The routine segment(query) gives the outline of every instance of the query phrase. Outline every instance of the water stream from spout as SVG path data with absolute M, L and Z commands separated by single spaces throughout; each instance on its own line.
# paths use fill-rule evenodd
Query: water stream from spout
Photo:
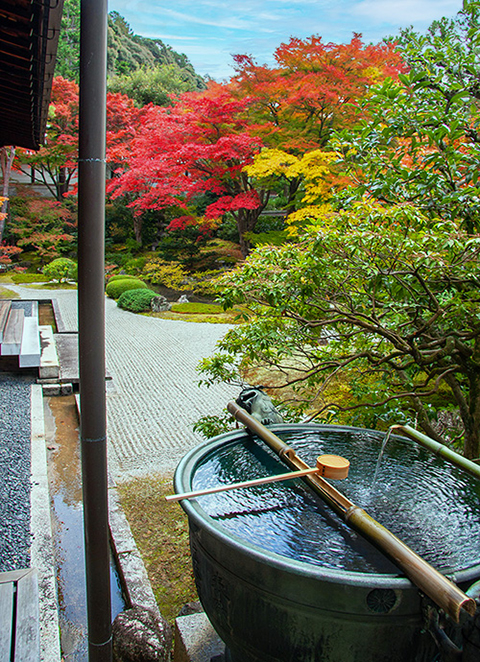
M 372 487 L 375 485 L 381 465 L 383 457 L 385 450 L 394 428 L 392 425 L 388 430 L 383 441 L 378 457 L 373 478 L 372 483 Z

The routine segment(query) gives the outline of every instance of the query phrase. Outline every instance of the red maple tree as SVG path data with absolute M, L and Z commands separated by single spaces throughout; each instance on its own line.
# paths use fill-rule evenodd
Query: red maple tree
M 118 176 L 110 181 L 108 189 L 114 197 L 133 194 L 136 198 L 128 204 L 137 215 L 148 209 L 179 208 L 179 216 L 191 216 L 193 207 L 208 196 L 203 215 L 208 219 L 218 218 L 228 212 L 236 219 L 243 253 L 248 253 L 248 244 L 243 234 L 252 230 L 268 198 L 268 191 L 256 188 L 242 169 L 251 162 L 261 146 L 260 138 L 252 136 L 245 112 L 249 99 L 236 99 L 229 86 L 212 83 L 203 93 L 188 93 L 177 99 L 173 107 L 145 106 L 139 113 L 139 125 L 130 144 L 126 167 L 119 169 Z
M 76 179 L 78 163 L 79 89 L 76 83 L 58 76 L 53 79 L 51 102 L 45 144 L 35 153 L 20 149 L 20 161 L 33 167 L 44 184 L 58 201 L 62 201 L 65 195 L 70 192 L 76 193 Z M 138 112 L 132 100 L 127 95 L 107 93 L 107 132 L 106 136 L 108 158 L 115 163 L 122 161 L 134 132 Z
M 76 174 L 78 154 L 78 131 L 79 93 L 78 84 L 58 76 L 53 79 L 45 144 L 36 152 L 25 150 L 19 150 L 18 155 L 21 162 L 30 165 L 50 192 L 58 201 L 62 201 L 64 195 L 68 192 L 70 185 Z

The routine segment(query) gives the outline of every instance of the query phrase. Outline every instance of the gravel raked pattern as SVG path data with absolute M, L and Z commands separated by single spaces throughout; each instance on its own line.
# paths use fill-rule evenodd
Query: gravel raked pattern
M 31 542 L 30 537 L 30 504 L 31 434 L 30 407 L 32 377 L 21 376 L 8 373 L 0 373 L 0 545 L 0 572 L 20 569 L 28 567 L 30 563 L 29 552 Z
M 239 389 L 220 384 L 207 388 L 198 386 L 199 377 L 196 368 L 201 358 L 212 354 L 216 343 L 228 330 L 227 325 L 164 320 L 135 314 L 119 309 L 113 301 L 106 299 L 106 320 L 107 366 L 113 378 L 111 388 L 107 389 L 108 433 L 110 444 L 110 469 L 117 480 L 150 473 L 171 474 L 184 454 L 204 439 L 193 431 L 193 425 L 203 414 L 221 414 L 228 401 L 237 395 Z
M 174 321 L 134 314 L 120 309 L 113 300 L 106 298 L 106 367 L 113 380 L 107 383 L 107 399 L 109 468 L 113 478 L 119 482 L 133 477 L 156 473 L 171 475 L 182 457 L 188 450 L 204 441 L 203 436 L 193 432 L 193 424 L 203 415 L 221 413 L 229 401 L 238 395 L 239 388 L 225 385 L 198 387 L 199 376 L 196 369 L 200 360 L 212 354 L 216 343 L 228 331 L 229 325 Z M 77 303 L 76 290 L 45 290 L 9 285 L 23 298 L 56 299 L 67 331 L 77 331 Z

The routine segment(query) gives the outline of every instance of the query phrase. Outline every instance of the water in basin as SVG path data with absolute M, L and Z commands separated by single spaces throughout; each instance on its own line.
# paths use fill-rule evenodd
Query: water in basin
M 315 466 L 317 456 L 324 453 L 334 453 L 348 458 L 351 463 L 349 477 L 342 481 L 331 481 L 333 485 L 391 531 L 441 572 L 458 571 L 480 564 L 480 481 L 444 461 L 407 439 L 392 435 L 386 448 L 374 482 L 374 476 L 384 434 L 340 428 L 334 430 L 312 425 L 309 430 L 283 431 L 277 434 L 295 450 L 311 466 Z M 347 525 L 299 479 L 198 497 L 201 508 L 216 522 L 230 533 L 273 553 L 317 566 L 356 572 L 398 574 L 398 570 L 377 550 Z M 260 439 L 249 436 L 220 447 L 204 457 L 196 467 L 192 481 L 192 489 L 202 489 L 289 471 L 286 467 Z

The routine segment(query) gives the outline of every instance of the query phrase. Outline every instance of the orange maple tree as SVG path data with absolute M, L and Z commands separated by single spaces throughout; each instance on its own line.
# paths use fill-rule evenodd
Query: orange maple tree
M 266 145 L 297 154 L 325 147 L 333 130 L 359 119 L 356 110 L 359 100 L 367 94 L 370 86 L 388 77 L 395 77 L 406 68 L 394 43 L 364 44 L 360 34 L 355 34 L 348 44 L 325 43 L 320 36 L 315 35 L 304 40 L 293 38 L 278 47 L 274 55 L 277 66 L 272 68 L 257 64 L 250 56 L 242 55 L 234 56 L 236 72 L 232 82 L 236 85 L 238 94 L 243 98 L 249 97 L 249 115 L 251 123 Z

